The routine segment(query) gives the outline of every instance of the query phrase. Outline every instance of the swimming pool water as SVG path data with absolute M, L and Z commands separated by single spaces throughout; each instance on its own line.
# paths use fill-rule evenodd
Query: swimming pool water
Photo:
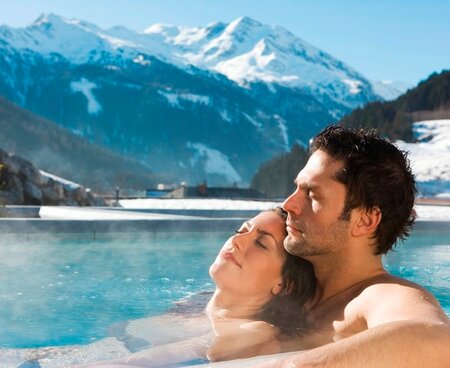
M 78 240 L 71 237 L 56 239 L 45 238 L 0 245 L 0 347 L 36 347 L 53 345 L 84 344 L 108 335 L 108 327 L 118 322 L 163 313 L 176 301 L 200 290 L 213 290 L 213 285 L 208 274 L 209 267 L 227 234 L 163 234 L 157 238 L 144 234 L 125 237 L 119 234 L 93 240 Z
M 172 303 L 199 291 L 212 290 L 213 286 L 208 274 L 208 269 L 228 234 L 182 233 L 152 235 L 138 234 L 129 235 L 113 234 L 95 239 L 82 239 L 71 236 L 61 236 L 57 238 L 39 237 L 27 240 L 2 239 L 0 248 L 0 347 L 14 348 L 37 347 L 56 345 L 85 344 L 107 336 L 109 328 L 115 323 L 163 313 L 171 307 Z M 450 233 L 415 232 L 408 241 L 387 257 L 384 262 L 389 271 L 423 285 L 437 297 L 450 316 Z
M 433 294 L 438 300 L 448 316 L 450 317 L 450 231 L 419 231 L 412 234 L 404 244 L 400 243 L 396 250 L 390 253 L 384 259 L 384 264 L 387 270 L 392 273 L 415 282 L 423 286 Z

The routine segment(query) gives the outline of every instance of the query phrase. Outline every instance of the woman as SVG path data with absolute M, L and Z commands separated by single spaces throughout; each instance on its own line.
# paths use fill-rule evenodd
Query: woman
M 216 333 L 215 341 L 208 351 L 208 359 L 213 360 L 221 360 L 267 353 L 276 346 L 268 346 L 282 337 L 305 329 L 306 320 L 303 306 L 314 290 L 315 282 L 312 266 L 309 262 L 289 254 L 284 249 L 283 242 L 286 235 L 286 213 L 280 207 L 261 213 L 243 224 L 239 230 L 224 245 L 210 269 L 210 274 L 216 285 L 216 289 L 206 309 Z M 228 336 L 234 342 L 234 346 L 228 346 L 221 337 Z M 262 350 L 255 354 L 256 349 Z M 255 341 L 262 341 L 257 345 Z
M 151 348 L 122 359 L 107 363 L 107 366 L 137 366 L 154 367 L 206 358 L 210 361 L 227 360 L 280 352 L 279 342 L 285 337 L 300 332 L 306 328 L 304 305 L 315 289 L 315 280 L 311 263 L 289 254 L 284 249 L 283 242 L 286 235 L 286 213 L 279 207 L 261 213 L 243 224 L 236 234 L 228 239 L 210 268 L 210 274 L 216 285 L 215 291 L 206 308 L 206 314 L 212 326 L 212 334 Z

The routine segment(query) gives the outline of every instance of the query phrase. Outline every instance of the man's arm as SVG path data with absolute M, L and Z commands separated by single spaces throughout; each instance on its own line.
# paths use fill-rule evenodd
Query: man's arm
M 310 350 L 291 355 L 256 366 L 261 368 L 326 367 L 341 368 L 358 367 L 373 368 L 377 367 L 390 368 L 409 367 L 445 368 L 449 366 L 450 358 L 450 327 L 444 323 L 435 324 L 406 321 L 388 323 L 359 333 L 347 338 Z
M 386 282 L 370 286 L 357 298 L 361 313 L 367 324 L 367 329 L 354 335 L 332 343 L 287 357 L 276 363 L 267 365 L 267 367 L 415 367 L 449 367 L 450 361 L 450 322 L 437 301 L 428 291 L 412 283 L 402 280 L 391 278 Z

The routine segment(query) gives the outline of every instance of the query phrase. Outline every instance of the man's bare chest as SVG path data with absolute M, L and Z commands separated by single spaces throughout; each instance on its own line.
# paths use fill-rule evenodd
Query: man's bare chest
M 367 325 L 361 302 L 357 296 L 353 295 L 339 297 L 318 305 L 311 309 L 308 318 L 311 325 L 311 331 L 321 339 L 323 343 L 334 341 L 353 335 L 367 329 Z

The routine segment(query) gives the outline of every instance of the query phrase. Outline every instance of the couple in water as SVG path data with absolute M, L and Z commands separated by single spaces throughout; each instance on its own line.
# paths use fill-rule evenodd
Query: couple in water
M 208 325 L 211 332 L 185 340 L 150 348 L 115 361 L 99 364 L 99 366 L 118 367 L 154 367 L 197 362 L 220 361 L 283 352 L 283 342 L 302 335 L 306 332 L 308 326 L 305 304 L 313 295 L 315 288 L 314 272 L 310 262 L 290 254 L 286 251 L 283 244 L 287 235 L 286 226 L 287 213 L 281 208 L 275 208 L 262 212 L 247 221 L 226 241 L 209 270 L 210 275 L 217 286 L 203 313 L 181 317 L 180 329 L 195 325 Z
M 437 301 L 430 293 L 418 285 L 390 274 L 382 266 L 382 256 L 392 249 L 398 239 L 403 239 L 408 235 L 414 220 L 412 214 L 416 189 L 414 179 L 405 154 L 372 131 L 352 130 L 333 125 L 318 134 L 312 141 L 309 161 L 295 179 L 296 191 L 283 202 L 283 209 L 265 211 L 246 222 L 225 244 L 209 270 L 217 288 L 205 309 L 213 328 L 212 339 L 205 336 L 191 339 L 188 345 L 179 342 L 165 348 L 166 352 L 172 347 L 172 361 L 159 360 L 157 355 L 165 349 L 151 348 L 115 362 L 109 362 L 107 366 L 154 366 L 185 361 L 203 356 L 213 361 L 226 360 L 291 351 L 296 352 L 287 355 L 267 357 L 267 361 L 254 364 L 258 367 L 447 367 L 450 361 L 450 322 Z M 183 350 L 187 345 L 189 352 L 182 360 Z

